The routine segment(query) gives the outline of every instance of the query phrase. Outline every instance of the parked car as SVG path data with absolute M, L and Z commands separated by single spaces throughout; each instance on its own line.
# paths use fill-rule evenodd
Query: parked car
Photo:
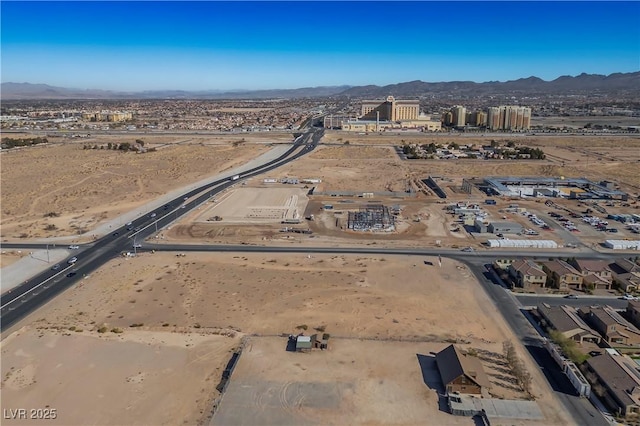
M 69 249 L 74 250 L 79 249 L 79 246 L 77 245 L 71 245 L 70 244 Z

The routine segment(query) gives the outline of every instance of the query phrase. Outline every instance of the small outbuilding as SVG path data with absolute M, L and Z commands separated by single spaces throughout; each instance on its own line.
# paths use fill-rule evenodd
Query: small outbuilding
M 300 335 L 296 337 L 296 351 L 299 352 L 306 352 L 311 351 L 314 345 L 314 342 L 312 342 L 312 336 L 308 336 Z

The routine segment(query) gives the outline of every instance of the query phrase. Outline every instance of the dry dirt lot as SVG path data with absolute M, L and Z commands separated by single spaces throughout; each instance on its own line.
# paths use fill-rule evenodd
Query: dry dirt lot
M 272 337 L 260 338 L 252 336 L 246 345 L 218 411 L 210 424 L 227 426 L 246 424 L 277 425 L 392 425 L 438 424 L 443 425 L 472 425 L 471 418 L 453 416 L 440 409 L 442 402 L 437 393 L 443 391 L 440 375 L 435 364 L 434 354 L 446 347 L 448 343 L 412 342 L 389 342 L 343 339 L 330 339 L 330 350 L 299 353 L 285 351 L 288 339 Z M 563 425 L 567 421 L 558 411 L 550 395 L 541 395 L 538 405 L 546 418 L 539 420 L 491 419 L 499 424 L 540 425 Z M 497 393 L 505 390 L 495 380 L 496 376 L 505 377 L 494 370 L 495 365 L 485 361 L 483 356 L 482 361 Z M 505 398 L 518 398 L 518 392 L 512 392 Z
M 229 351 L 243 334 L 274 335 L 293 333 L 305 324 L 309 330 L 323 326 L 338 342 L 341 338 L 384 340 L 390 339 L 442 343 L 449 338 L 500 354 L 503 340 L 517 341 L 498 312 L 487 308 L 492 303 L 466 267 L 445 259 L 442 268 L 437 267 L 437 260 L 399 256 L 330 256 L 188 253 L 185 257 L 160 252 L 111 261 L 23 321 L 21 334 L 7 337 L 2 344 L 3 404 L 38 405 L 42 404 L 64 408 L 70 420 L 92 418 L 96 404 L 111 408 L 111 418 L 99 409 L 96 414 L 108 424 L 149 423 L 148 406 L 163 406 L 156 419 L 174 406 L 164 402 L 169 389 L 182 388 L 179 399 L 172 391 L 175 404 L 184 408 L 171 419 L 204 417 L 217 394 L 215 388 Z M 534 365 L 526 362 L 534 378 L 533 393 L 538 399 L 551 392 Z M 83 378 L 88 375 L 91 383 L 107 383 L 89 393 Z M 514 396 L 507 382 L 495 388 L 506 397 Z M 97 333 L 103 325 L 108 330 L 120 328 L 124 333 Z M 81 403 L 75 403 L 74 394 L 83 394 Z M 553 401 L 549 401 L 550 412 L 557 409 Z M 73 353 L 74 367 L 67 362 Z M 200 373 L 197 381 L 190 371 Z
M 161 425 L 194 424 L 210 410 L 210 401 L 233 346 L 239 341 L 225 336 L 194 333 L 175 333 L 128 330 L 121 334 L 108 333 L 104 334 L 86 330 L 80 332 L 64 330 L 39 329 L 28 327 L 2 341 L 2 409 L 56 409 L 55 420 L 2 420 L 5 425 L 41 424 L 72 425 L 102 424 L 107 425 L 138 425 L 146 424 Z
M 308 199 L 305 191 L 301 188 L 286 186 L 270 187 L 264 186 L 256 188 L 244 186 L 219 196 L 193 219 L 197 222 L 205 222 L 221 218 L 226 223 L 275 223 L 279 224 L 285 219 L 300 219 L 305 211 Z
M 22 149 L 1 152 L 1 177 L 2 182 L 2 238 L 30 238 L 81 234 L 101 223 L 140 206 L 173 190 L 244 164 L 269 149 L 268 142 L 291 142 L 291 135 L 262 136 L 253 138 L 243 135 L 246 141 L 234 147 L 240 136 L 231 134 L 224 140 L 220 137 L 157 137 L 144 137 L 147 146 L 158 146 L 158 151 L 139 154 L 105 150 L 82 149 L 84 144 L 105 144 L 119 139 L 107 136 L 88 140 L 59 142 Z

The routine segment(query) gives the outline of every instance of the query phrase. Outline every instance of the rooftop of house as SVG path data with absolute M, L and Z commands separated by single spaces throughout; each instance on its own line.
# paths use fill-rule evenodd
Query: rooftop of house
M 620 332 L 624 330 L 621 329 L 624 329 L 633 333 L 640 335 L 640 331 L 635 326 L 625 319 L 617 312 L 609 306 L 595 306 L 591 307 L 586 307 L 580 308 L 580 312 L 585 318 L 589 318 L 589 316 L 596 316 L 600 321 L 608 326 L 615 325 L 622 327 L 616 331 Z
M 490 388 L 490 382 L 478 358 L 468 355 L 463 354 L 457 347 L 451 345 L 436 354 L 436 362 L 442 378 L 442 380 L 445 385 L 463 375 L 473 380 L 478 385 L 484 388 Z
M 611 272 L 607 262 L 602 260 L 595 260 L 577 259 L 575 263 L 577 267 L 577 270 L 583 273 L 594 273 Z
M 529 259 L 518 259 L 511 264 L 511 267 L 515 270 L 525 275 L 546 276 L 546 274 L 538 264 Z
M 554 260 L 542 263 L 549 270 L 558 274 L 559 275 L 572 274 L 577 275 L 581 275 L 578 271 L 566 262 L 558 259 L 554 259 Z
M 634 405 L 640 405 L 640 395 L 637 393 L 640 389 L 640 376 L 633 366 L 629 365 L 622 355 L 612 355 L 606 352 L 605 354 L 590 358 L 586 361 L 588 366 L 593 369 L 615 396 L 618 401 L 625 406 Z
M 576 309 L 569 306 L 561 306 L 547 307 L 543 305 L 539 305 L 537 309 L 551 324 L 550 324 L 553 328 L 562 333 L 575 332 L 583 332 L 599 338 L 599 334 L 583 321 L 578 315 Z

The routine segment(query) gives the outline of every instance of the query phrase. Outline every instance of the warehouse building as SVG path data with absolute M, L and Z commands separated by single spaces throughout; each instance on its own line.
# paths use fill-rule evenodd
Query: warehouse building
M 496 222 L 491 222 L 487 227 L 488 232 L 496 234 L 500 233 L 519 234 L 523 233 L 523 226 L 514 222 L 502 221 L 498 221 Z

